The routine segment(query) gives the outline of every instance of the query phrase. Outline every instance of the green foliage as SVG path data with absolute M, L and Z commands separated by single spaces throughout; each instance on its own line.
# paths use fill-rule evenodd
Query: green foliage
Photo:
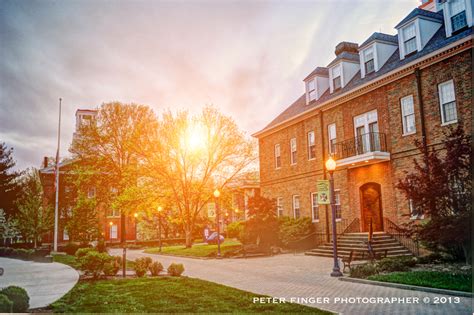
M 29 307 L 29 297 L 25 289 L 22 288 L 17 286 L 10 286 L 5 288 L 0 291 L 0 295 L 2 295 L 6 296 L 9 300 L 13 302 L 13 306 L 12 309 L 14 313 L 26 313 Z
M 122 259 L 120 256 L 112 256 L 110 262 L 106 263 L 104 266 L 104 274 L 107 276 L 114 276 L 117 274 L 121 267 Z
M 447 263 L 451 263 L 455 261 L 456 259 L 451 256 L 444 253 L 435 252 L 433 253 L 428 254 L 430 255 L 422 256 L 417 258 L 417 263 L 422 264 L 432 264 Z
M 171 263 L 168 268 L 167 271 L 169 275 L 179 277 L 183 273 L 185 269 L 184 270 L 184 265 L 182 264 Z
M 86 247 L 88 248 L 80 248 L 75 252 L 75 256 L 79 259 L 85 256 L 90 252 L 99 252 L 94 248 L 90 248 Z
M 367 279 L 371 280 L 397 283 L 427 287 L 445 289 L 458 291 L 471 292 L 472 288 L 472 274 L 463 274 L 432 271 L 412 271 L 408 272 L 397 272 L 386 274 L 372 275 Z
M 89 245 L 80 244 L 72 242 L 68 242 L 68 243 L 59 249 L 69 255 L 75 255 L 78 249 L 83 248 L 89 248 Z
M 101 252 L 105 252 L 107 251 L 106 246 L 105 240 L 103 239 L 99 239 L 96 247 L 97 251 Z
M 248 206 L 248 213 L 249 219 L 245 222 L 244 235 L 242 242 L 249 244 L 256 244 L 260 247 L 265 247 L 267 248 L 278 243 L 278 221 L 276 215 L 276 203 L 274 199 L 266 198 L 262 196 L 256 196 L 249 199 Z
M 17 220 L 13 219 L 13 216 L 7 217 L 5 212 L 4 210 L 0 208 L 0 238 L 3 242 L 1 243 L 6 244 L 7 240 L 7 239 L 11 239 L 16 237 L 20 235 L 18 227 L 18 223 Z
M 237 222 L 233 222 L 228 225 L 226 229 L 228 239 L 229 238 L 236 238 L 240 240 L 242 240 L 244 231 L 244 222 L 238 221 Z
M 141 257 L 136 259 L 133 268 L 138 278 L 139 277 L 143 277 L 146 273 L 150 266 L 152 262 L 150 257 Z
M 80 265 L 80 270 L 84 271 L 86 274 L 90 275 L 95 279 L 99 278 L 99 276 L 103 273 L 105 265 L 110 262 L 112 258 L 108 254 L 104 253 L 100 253 L 94 250 L 89 252 L 79 259 Z
M 19 172 L 13 170 L 16 163 L 13 158 L 13 148 L 8 148 L 5 143 L 0 143 L 0 209 L 4 210 L 8 218 L 16 214 L 17 208 L 15 204 L 15 200 L 19 197 L 21 192 L 21 188 L 18 182 Z M 0 230 L 0 239 L 2 233 Z
M 376 263 L 378 271 L 383 272 L 408 271 L 409 271 L 410 267 L 414 267 L 416 264 L 416 260 L 412 257 L 395 257 L 393 258 L 384 258 L 379 261 Z
M 351 267 L 350 276 L 351 277 L 356 278 L 360 278 L 364 279 L 368 277 L 369 276 L 374 275 L 378 273 L 378 271 L 375 265 L 369 263 L 369 264 L 358 265 Z
M 298 240 L 314 232 L 314 226 L 311 221 L 311 218 L 304 217 L 302 218 L 296 219 L 288 217 L 280 217 L 279 220 L 279 226 L 278 233 L 279 239 L 283 245 L 287 246 L 290 242 Z
M 77 194 L 76 202 L 72 208 L 72 217 L 67 221 L 66 228 L 71 239 L 83 243 L 87 243 L 98 238 L 99 234 L 99 224 L 97 206 L 97 200 L 94 198 L 88 198 L 87 193 L 89 186 L 78 179 L 76 182 Z M 78 178 L 82 178 L 80 175 Z
M 154 262 L 149 265 L 149 270 L 152 276 L 157 276 L 161 273 L 160 272 L 164 270 L 163 265 L 159 262 Z
M 5 295 L 4 294 L 0 294 L 0 313 L 11 313 L 12 311 L 13 306 L 13 302 Z

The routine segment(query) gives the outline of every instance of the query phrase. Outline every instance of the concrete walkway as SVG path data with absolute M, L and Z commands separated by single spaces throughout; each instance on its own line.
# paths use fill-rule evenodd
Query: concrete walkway
M 292 298 L 321 298 L 321 301 L 315 301 L 293 300 L 298 303 L 312 306 L 343 314 L 414 314 L 472 314 L 472 298 L 445 296 L 447 300 L 440 300 L 436 305 L 436 299 L 444 296 L 438 294 L 340 281 L 329 276 L 332 266 L 332 259 L 328 258 L 289 254 L 263 258 L 208 260 L 203 260 L 146 254 L 139 250 L 129 250 L 127 258 L 132 260 L 138 257 L 148 256 L 161 262 L 165 268 L 172 262 L 183 263 L 185 267 L 185 275 L 218 283 L 255 293 L 284 298 L 288 301 Z M 393 303 L 385 303 L 374 301 L 344 301 L 336 299 L 349 297 L 398 298 L 406 298 Z M 112 249 L 110 254 L 121 255 L 121 249 Z
M 4 274 L 0 278 L 0 288 L 6 287 L 12 285 L 19 286 L 23 288 L 27 291 L 30 298 L 30 308 L 35 308 L 44 307 L 54 302 L 59 299 L 75 286 L 79 278 L 78 272 L 72 268 L 66 265 L 58 263 L 39 263 L 14 259 L 0 258 L 0 267 L 4 268 Z

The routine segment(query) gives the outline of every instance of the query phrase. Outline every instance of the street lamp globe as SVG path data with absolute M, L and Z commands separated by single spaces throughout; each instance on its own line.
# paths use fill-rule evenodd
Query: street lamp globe
M 215 198 L 219 198 L 220 194 L 220 192 L 217 188 L 213 193 L 213 194 Z
M 113 224 L 113 222 L 109 222 L 109 225 L 112 226 Z
M 137 218 L 138 217 L 138 213 L 134 213 L 134 217 Z
M 158 206 L 157 211 L 160 212 L 164 209 L 160 206 Z
M 330 158 L 326 161 L 325 165 L 327 170 L 331 172 L 335 170 L 336 168 L 336 162 L 332 157 L 328 157 Z

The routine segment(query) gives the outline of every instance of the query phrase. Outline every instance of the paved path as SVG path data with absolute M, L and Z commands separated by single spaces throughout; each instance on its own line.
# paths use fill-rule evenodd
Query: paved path
M 58 263 L 39 263 L 14 259 L 0 258 L 0 267 L 4 268 L 4 275 L 0 277 L 0 288 L 14 285 L 22 287 L 27 291 L 30 298 L 30 308 L 44 307 L 52 303 L 60 298 L 75 286 L 79 278 L 78 272 L 72 268 L 66 265 Z
M 134 259 L 138 257 L 148 256 L 161 262 L 165 268 L 172 262 L 183 263 L 185 267 L 185 275 L 218 283 L 260 294 L 289 299 L 294 298 L 327 297 L 330 303 L 324 303 L 297 301 L 301 304 L 309 305 L 343 314 L 401 314 L 405 315 L 434 314 L 472 314 L 472 298 L 459 298 L 460 303 L 434 304 L 435 298 L 443 295 L 430 293 L 371 285 L 343 282 L 329 276 L 332 265 L 332 259 L 328 258 L 289 254 L 263 258 L 210 260 L 203 260 L 173 257 L 161 255 L 146 254 L 138 250 L 129 250 L 127 259 Z M 410 304 L 406 303 L 398 303 L 390 304 L 376 303 L 372 304 L 335 302 L 335 298 L 343 298 L 346 297 L 411 297 L 420 299 L 419 303 Z M 113 249 L 112 254 L 121 255 L 121 249 Z M 429 298 L 430 302 L 424 303 L 422 298 Z

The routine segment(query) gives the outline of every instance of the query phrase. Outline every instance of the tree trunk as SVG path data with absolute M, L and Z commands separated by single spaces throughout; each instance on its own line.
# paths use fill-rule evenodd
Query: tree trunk
M 186 246 L 186 248 L 191 248 L 193 244 L 192 233 L 192 229 L 190 227 L 186 227 L 185 230 Z

